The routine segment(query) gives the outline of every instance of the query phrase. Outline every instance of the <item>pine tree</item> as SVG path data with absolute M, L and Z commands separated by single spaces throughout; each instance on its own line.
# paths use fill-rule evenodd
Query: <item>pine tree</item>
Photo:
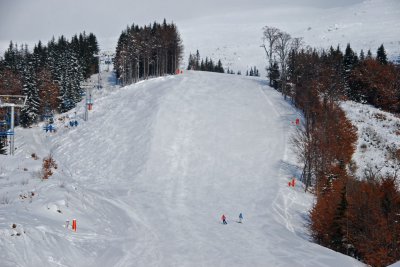
M 343 67 L 344 85 L 346 94 L 350 99 L 354 100 L 358 98 L 357 94 L 358 96 L 357 88 L 353 86 L 353 87 L 349 84 L 349 80 L 350 76 L 351 73 L 358 63 L 358 58 L 357 56 L 351 48 L 349 43 L 347 45 L 343 59 Z
M 280 78 L 279 66 L 277 62 L 275 61 L 272 66 L 272 68 L 269 73 L 271 82 L 273 88 L 278 89 L 279 85 L 279 76 Z
M 147 79 L 150 75 L 159 76 L 169 74 L 175 74 L 176 71 L 182 58 L 183 47 L 179 32 L 174 24 L 167 24 L 165 18 L 162 24 L 154 23 L 151 25 L 140 27 L 137 25 L 128 26 L 121 34 L 117 44 L 115 62 L 114 68 L 116 69 L 118 79 L 122 80 L 123 84 L 127 84 L 135 82 L 141 79 Z
M 91 74 L 98 73 L 99 71 L 98 59 L 94 56 L 99 53 L 99 47 L 98 42 L 96 36 L 92 33 L 91 32 L 84 43 L 84 48 L 86 61 L 88 65 L 85 65 L 85 70 L 86 68 L 85 74 L 85 78 L 89 77 Z
M 380 63 L 384 65 L 388 64 L 388 62 L 386 52 L 384 48 L 383 44 L 378 48 L 377 53 L 377 59 Z
M 84 79 L 82 67 L 79 62 L 79 60 L 73 50 L 69 50 L 70 54 L 68 56 L 67 71 L 68 79 L 70 80 L 71 98 L 74 105 L 82 100 L 82 90 L 80 84 Z
M 15 49 L 14 45 L 12 41 L 11 40 L 9 46 L 7 50 L 4 54 L 4 65 L 10 69 L 15 70 L 16 70 L 16 64 L 17 58 L 16 60 L 17 55 L 17 51 Z
M 360 56 L 360 61 L 364 61 L 365 59 L 364 51 L 362 50 L 361 49 Z
M 46 49 L 42 44 L 40 40 L 37 45 L 34 46 L 33 52 L 33 56 L 34 68 L 37 69 L 44 67 L 46 63 L 47 59 L 47 54 Z
M 24 81 L 23 89 L 23 93 L 27 98 L 25 107 L 21 109 L 21 122 L 22 126 L 26 127 L 38 121 L 39 115 L 40 101 L 36 81 L 36 75 L 35 70 L 33 65 L 33 61 L 30 57 L 26 63 L 24 68 L 23 77 L 23 83 Z
M 372 59 L 372 54 L 370 50 L 368 50 L 366 59 Z
M 201 71 L 205 71 L 206 69 L 205 70 L 205 65 L 203 60 L 202 58 L 200 65 L 200 69 Z
M 195 60 L 195 68 L 197 71 L 200 67 L 200 55 L 199 50 L 197 50 Z
M 0 80 L 0 91 L 4 94 L 22 94 L 27 96 L 26 106 L 21 111 L 20 121 L 25 127 L 38 121 L 48 101 L 43 99 L 47 95 L 46 91 L 52 91 L 51 109 L 56 109 L 55 105 L 59 102 L 58 110 L 64 112 L 74 107 L 82 98 L 80 84 L 85 74 L 92 73 L 94 67 L 91 58 L 95 59 L 97 65 L 97 59 L 93 56 L 98 50 L 96 38 L 93 34 L 87 35 L 84 33 L 79 35 L 79 39 L 76 34 L 70 42 L 62 35 L 56 43 L 54 36 L 47 46 L 43 46 L 41 40 L 35 45 L 32 54 L 28 49 L 27 45 L 17 45 L 11 42 L 9 48 L 5 53 L 5 60 L 0 62 L 2 66 L 0 71 L 0 75 L 5 74 L 7 75 Z
M 214 72 L 215 71 L 215 67 L 214 63 L 212 59 L 210 59 L 209 65 L 210 63 L 209 70 L 210 71 Z
M 223 73 L 224 73 L 224 70 L 221 60 L 218 60 L 218 62 L 216 68 L 216 72 Z
M 20 49 L 19 49 L 17 44 L 13 44 L 13 42 L 11 41 L 7 50 L 4 55 L 4 66 L 8 68 L 14 72 L 18 72 L 18 73 L 22 74 L 24 70 L 26 55 L 26 51 L 25 51 L 23 46 L 21 45 Z
M 358 58 L 354 51 L 351 49 L 350 44 L 347 44 L 347 45 L 343 59 L 343 64 L 345 73 L 347 73 L 351 71 L 355 66 L 358 62 Z
M 206 71 L 224 73 L 224 69 L 221 60 L 218 60 L 217 64 L 215 64 L 213 60 L 210 58 L 206 57 L 205 62 L 202 58 L 201 60 L 200 57 L 199 51 L 197 49 L 196 55 L 194 55 L 190 53 L 189 56 L 188 61 L 188 65 L 187 69 L 190 70 L 190 69 L 202 71 Z M 201 61 L 201 63 L 200 64 L 200 59 Z
M 189 56 L 187 70 L 194 70 L 195 68 L 195 63 L 193 55 L 190 53 Z
M 331 227 L 331 248 L 337 251 L 344 253 L 346 252 L 346 244 L 349 240 L 346 240 L 346 231 L 347 231 L 345 227 L 346 225 L 346 213 L 348 205 L 347 199 L 346 196 L 346 186 L 344 186 L 342 190 L 341 195 L 340 202 L 335 212 L 335 213 Z
M 61 112 L 65 112 L 75 107 L 76 103 L 80 101 L 82 92 L 81 93 L 80 83 L 83 79 L 83 71 L 78 59 L 72 47 L 62 35 L 58 40 L 58 42 L 49 44 L 49 69 L 51 70 L 54 80 L 59 86 L 59 98 L 60 100 L 58 110 Z

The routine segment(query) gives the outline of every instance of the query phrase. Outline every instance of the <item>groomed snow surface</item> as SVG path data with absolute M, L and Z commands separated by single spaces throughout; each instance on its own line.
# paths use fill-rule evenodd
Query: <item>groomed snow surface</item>
M 313 196 L 305 193 L 300 182 L 290 189 L 286 183 L 300 172 L 289 144 L 290 135 L 295 129 L 293 122 L 298 116 L 295 109 L 285 102 L 280 94 L 267 86 L 265 81 L 241 76 L 199 72 L 186 72 L 181 75 L 153 79 L 122 88 L 107 86 L 95 93 L 94 109 L 90 113 L 88 122 L 83 122 L 83 102 L 74 110 L 57 118 L 66 117 L 64 122 L 57 120 L 58 133 L 45 133 L 39 125 L 29 129 L 16 129 L 16 156 L 0 156 L 0 266 L 365 266 L 356 260 L 312 243 L 306 227 L 308 211 L 313 201 Z M 58 165 L 54 175 L 43 181 L 39 178 L 42 160 L 51 152 Z M 65 227 L 67 220 L 77 219 L 77 233 Z M 63 126 L 76 115 L 79 127 L 68 128 Z M 221 224 L 220 218 L 223 213 L 227 216 L 228 225 Z M 236 222 L 241 211 L 244 217 L 242 224 Z M 112 75 L 103 75 L 103 80 L 112 82 Z M 30 156 L 35 152 L 41 159 L 35 160 Z

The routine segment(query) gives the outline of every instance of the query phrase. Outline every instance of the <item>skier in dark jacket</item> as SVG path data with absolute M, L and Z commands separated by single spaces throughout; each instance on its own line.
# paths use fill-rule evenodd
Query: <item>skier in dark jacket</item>
M 221 218 L 222 219 L 222 223 L 225 224 L 227 224 L 225 215 L 223 214 Z

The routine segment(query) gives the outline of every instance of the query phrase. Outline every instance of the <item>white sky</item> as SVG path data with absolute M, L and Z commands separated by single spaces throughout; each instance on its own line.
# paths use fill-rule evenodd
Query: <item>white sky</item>
M 97 37 L 102 50 L 113 50 L 115 45 L 111 45 L 126 26 L 133 23 L 142 25 L 157 21 L 161 22 L 165 17 L 168 22 L 173 21 L 177 23 L 179 29 L 180 25 L 188 23 L 193 19 L 201 17 L 246 9 L 253 9 L 274 7 L 278 1 L 281 5 L 293 5 L 312 6 L 326 8 L 357 3 L 362 0 L 279 0 L 253 0 L 249 1 L 237 0 L 200 0 L 196 1 L 188 0 L 141 0 L 112 0 L 106 1 L 96 0 L 0 0 L 0 52 L 2 56 L 11 39 L 18 44 L 27 43 L 31 46 L 39 40 L 46 44 L 54 34 L 56 38 L 62 34 L 69 38 L 76 33 L 85 32 L 93 32 Z

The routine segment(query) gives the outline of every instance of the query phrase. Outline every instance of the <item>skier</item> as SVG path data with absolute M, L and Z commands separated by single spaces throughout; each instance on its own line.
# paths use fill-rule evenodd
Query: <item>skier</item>
M 239 215 L 239 223 L 242 223 L 243 216 L 241 212 Z
M 222 223 L 225 224 L 227 224 L 225 215 L 223 214 L 221 218 L 222 219 Z

